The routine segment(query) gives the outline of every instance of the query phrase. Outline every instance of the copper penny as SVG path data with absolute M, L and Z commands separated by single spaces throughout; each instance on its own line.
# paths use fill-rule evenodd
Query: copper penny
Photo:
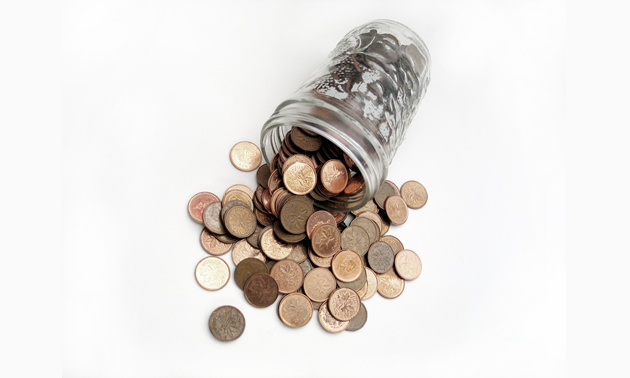
M 320 308 L 323 302 L 314 302 L 312 301 L 313 308 L 315 311 L 319 311 Z
M 231 186 L 225 191 L 224 195 L 234 190 L 238 190 L 243 192 L 247 194 L 251 200 L 252 199 L 254 198 L 254 192 L 249 186 L 241 184 L 236 184 Z
M 346 331 L 356 331 L 360 329 L 364 326 L 367 321 L 367 311 L 363 303 L 361 303 L 360 309 L 356 316 L 351 319 Z
M 339 288 L 331 293 L 327 302 L 328 309 L 333 317 L 341 321 L 349 321 L 355 316 L 356 316 L 360 309 L 361 301 L 358 295 L 354 290 L 347 288 Z
M 272 194 L 277 190 L 280 186 L 282 183 L 282 178 L 279 171 L 277 170 L 273 170 L 269 178 L 268 183 L 268 189 L 271 195 Z
M 312 249 L 309 249 L 308 255 L 311 262 L 317 266 L 323 268 L 327 268 L 331 267 L 332 260 L 334 256 L 325 257 L 321 257 L 313 253 Z
M 220 216 L 222 208 L 221 202 L 218 201 L 209 203 L 204 210 L 203 215 L 203 222 L 206 228 L 210 231 L 215 234 L 221 235 L 227 233 Z
M 314 211 L 312 203 L 303 197 L 295 196 L 287 200 L 280 211 L 280 220 L 284 228 L 289 232 L 293 234 L 300 234 L 306 232 L 306 225 L 309 218 Z
M 306 232 L 309 239 L 311 239 L 313 231 L 319 226 L 324 224 L 328 224 L 332 226 L 336 226 L 337 224 L 336 220 L 330 212 L 324 210 L 320 210 L 311 214 L 308 219 L 306 225 Z
M 258 169 L 256 175 L 258 184 L 263 187 L 267 188 L 269 178 L 271 174 L 271 170 L 267 164 L 262 164 Z
M 273 225 L 275 219 L 274 218 L 271 214 L 265 213 L 256 209 L 255 208 L 254 213 L 258 222 L 265 227 Z
M 230 152 L 230 159 L 232 163 L 237 169 L 248 172 L 256 169 L 260 166 L 262 159 L 262 154 L 259 148 L 253 143 L 246 141 L 242 141 L 234 145 Z
M 298 242 L 300 243 L 295 243 L 292 247 L 292 251 L 287 258 L 287 259 L 292 260 L 298 263 L 298 264 L 303 262 L 304 261 L 308 258 L 308 247 L 306 243 L 307 242 Z
M 209 319 L 209 328 L 213 336 L 220 341 L 227 342 L 235 340 L 243 334 L 245 327 L 245 319 L 241 311 L 234 307 L 226 305 L 219 307 L 213 311 Z
M 356 280 L 348 282 L 344 282 L 337 279 L 337 283 L 338 287 L 346 287 L 355 290 L 361 296 L 359 292 L 365 285 L 367 281 L 367 273 L 362 261 L 361 262 L 361 269 L 359 277 Z
M 376 241 L 380 238 L 380 230 L 373 220 L 363 217 L 357 217 L 350 223 L 350 226 L 357 226 L 363 228 L 367 232 L 369 239 L 370 245 Z
M 378 214 L 381 220 L 381 226 L 382 224 L 381 232 L 381 236 L 385 235 L 389 230 L 390 228 L 390 222 L 385 213 L 378 212 L 380 213 Z
M 290 133 L 290 138 L 292 143 L 299 148 L 305 151 L 313 152 L 319 150 L 322 145 L 322 141 L 321 137 L 317 136 L 311 136 L 306 134 L 301 128 L 293 127 Z
M 297 162 L 300 162 L 308 165 L 315 170 L 316 166 L 311 159 L 304 155 L 300 154 L 296 154 L 291 156 L 286 160 L 286 161 L 283 166 L 283 168 L 285 171 L 293 164 Z
M 304 273 L 302 268 L 299 264 L 292 260 L 285 259 L 277 262 L 272 268 L 269 274 L 275 279 L 278 285 L 278 291 L 283 294 L 291 293 L 297 291 L 302 285 L 304 281 Z
M 386 242 L 392 249 L 395 255 L 404 249 L 404 247 L 402 243 L 399 239 L 394 236 L 390 235 L 386 235 L 381 237 L 380 241 Z
M 261 231 L 259 243 L 263 252 L 271 259 L 276 260 L 282 260 L 288 257 L 292 251 L 292 246 L 288 244 L 284 243 L 277 239 L 273 232 L 273 228 L 268 227 Z
M 310 260 L 307 259 L 305 260 L 299 264 L 301 267 L 305 276 L 314 268 Z
M 374 200 L 378 207 L 385 210 L 385 202 L 387 198 L 392 195 L 398 195 L 400 194 L 397 188 L 392 182 L 386 180 L 380 185 L 379 189 L 374 198 Z
M 356 215 L 362 212 L 366 211 L 370 211 L 376 213 L 378 213 L 378 208 L 374 202 L 373 200 L 368 200 L 370 201 L 367 201 L 365 205 L 364 205 L 360 208 L 356 210 L 351 211 L 352 214 Z
M 197 264 L 195 271 L 195 277 L 200 286 L 205 289 L 211 291 L 215 291 L 224 287 L 228 282 L 230 275 L 229 267 L 225 261 L 218 257 L 211 256 L 203 259 Z
M 345 249 L 349 249 L 357 253 L 362 256 L 366 254 L 368 250 L 371 243 L 368 233 L 362 227 L 356 226 L 351 225 L 345 229 L 341 234 L 341 248 Z
M 315 170 L 308 164 L 300 162 L 296 162 L 283 171 L 283 182 L 288 191 L 297 195 L 304 195 L 311 192 L 315 187 L 317 180 Z
M 313 302 L 322 302 L 328 299 L 331 292 L 336 289 L 336 280 L 333 274 L 328 269 L 322 268 L 315 268 L 308 273 L 304 279 L 304 292 Z
M 256 258 L 251 257 L 243 260 L 236 266 L 234 273 L 234 279 L 237 285 L 241 289 L 243 289 L 246 281 L 252 276 L 259 273 L 269 273 L 266 263 Z
M 242 190 L 237 189 L 233 189 L 230 191 L 225 193 L 222 202 L 223 207 L 227 207 L 228 203 L 235 201 L 240 201 L 247 205 L 252 212 L 254 208 L 252 199 L 253 195 L 253 191 L 251 196 L 246 192 Z
M 260 232 L 261 232 L 263 228 L 259 225 L 257 223 L 254 233 L 248 237 L 247 236 L 247 241 L 253 248 L 260 249 L 260 245 L 258 243 Z
M 422 264 L 421 260 L 417 254 L 409 249 L 405 249 L 396 254 L 394 266 L 398 275 L 405 280 L 413 280 L 419 277 L 421 273 L 422 269 Z
M 366 274 L 367 278 L 366 283 L 368 285 L 365 293 L 361 298 L 362 300 L 366 300 L 374 296 L 374 295 L 377 291 L 378 286 L 377 275 L 374 271 L 368 268 L 364 268 L 366 269 Z
M 420 183 L 416 181 L 408 181 L 402 185 L 400 192 L 403 199 L 409 208 L 418 209 L 424 206 L 427 202 L 428 196 L 427 192 L 424 186 Z
M 278 296 L 278 286 L 274 278 L 267 274 L 261 272 L 250 277 L 246 282 L 244 288 L 245 299 L 253 306 L 259 308 L 264 308 L 273 304 L 276 300 Z
M 262 252 L 258 249 L 253 248 L 246 240 L 241 240 L 234 244 L 232 255 L 232 259 L 235 266 L 238 266 L 240 262 L 247 258 L 253 257 L 262 261 L 262 262 L 266 262 L 266 259 Z
M 341 242 L 341 235 L 339 231 L 336 227 L 327 224 L 319 226 L 313 233 L 312 242 L 312 248 L 313 252 L 322 257 L 328 257 L 333 256 L 336 252 L 340 250 Z
M 361 213 L 357 214 L 357 218 L 366 218 L 372 220 L 374 223 L 378 228 L 378 232 L 377 239 L 383 234 L 382 230 L 383 224 L 380 216 L 374 213 L 369 211 L 366 211 Z
M 286 231 L 279 221 L 275 220 L 273 226 L 275 236 L 281 241 L 292 245 L 301 241 L 305 239 L 306 235 L 305 233 L 297 234 L 293 234 Z
M 320 323 L 324 330 L 331 333 L 336 333 L 344 331 L 349 325 L 349 321 L 340 321 L 333 317 L 329 311 L 326 302 L 320 304 L 318 315 L 318 319 Z
M 257 221 L 253 212 L 244 206 L 234 206 L 225 213 L 224 224 L 229 233 L 238 238 L 246 238 L 252 235 L 256 229 Z
M 377 290 L 379 294 L 385 298 L 392 299 L 397 297 L 401 295 L 404 289 L 405 281 L 396 275 L 393 268 L 382 274 L 377 274 Z
M 224 235 L 214 234 L 215 238 L 221 242 L 231 244 L 237 243 L 237 242 L 242 239 L 237 238 L 226 232 Z
M 299 328 L 308 324 L 312 317 L 313 313 L 313 307 L 309 298 L 303 294 L 295 293 L 287 294 L 279 303 L 278 310 L 279 317 L 283 323 L 292 328 Z
M 356 174 L 349 179 L 347 184 L 345 188 L 344 189 L 343 193 L 347 195 L 352 195 L 357 193 L 362 190 L 365 186 L 364 180 L 362 175 L 360 174 Z
M 321 182 L 324 188 L 329 192 L 335 194 L 342 192 L 346 186 L 349 177 L 347 168 L 344 163 L 337 159 L 333 159 L 328 161 L 321 167 L 320 176 Z
M 204 227 L 200 236 L 200 241 L 203 248 L 209 254 L 217 256 L 222 255 L 226 253 L 232 249 L 232 244 L 222 242 L 217 239 Z
M 363 300 L 368 290 L 368 285 L 367 278 L 363 285 L 360 289 L 356 290 L 360 298 L 361 299 Z M 367 277 L 367 274 L 366 275 Z
M 333 257 L 331 268 L 334 275 L 339 281 L 346 282 L 352 282 L 358 279 L 363 271 L 364 272 L 362 260 L 360 256 L 356 252 L 349 250 L 342 250 Z
M 387 198 L 385 202 L 385 208 L 387 215 L 393 225 L 400 225 L 404 224 L 407 220 L 408 216 L 408 208 L 405 202 L 402 197 L 396 195 L 392 195 Z
M 201 192 L 196 194 L 189 200 L 188 207 L 188 212 L 190 216 L 194 221 L 198 223 L 203 224 L 203 213 L 208 204 L 219 201 L 221 200 L 214 194 L 209 192 Z
M 379 241 L 372 244 L 367 254 L 368 263 L 371 269 L 380 274 L 384 273 L 389 270 L 393 267 L 394 259 L 394 254 L 392 248 L 388 244 L 384 242 Z

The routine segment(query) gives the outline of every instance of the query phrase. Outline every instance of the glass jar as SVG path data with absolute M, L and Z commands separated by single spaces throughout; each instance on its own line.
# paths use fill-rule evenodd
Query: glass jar
M 286 134 L 294 127 L 318 134 L 336 145 L 353 161 L 355 172 L 362 174 L 365 185 L 358 196 L 333 198 L 315 204 L 330 210 L 349 211 L 358 209 L 372 199 L 387 176 L 389 166 L 425 93 L 430 80 L 430 56 L 426 46 L 417 34 L 402 24 L 389 20 L 375 20 L 353 29 L 337 45 L 325 61 L 291 97 L 280 104 L 262 128 L 260 145 L 264 156 L 270 167 L 273 158 L 280 150 Z

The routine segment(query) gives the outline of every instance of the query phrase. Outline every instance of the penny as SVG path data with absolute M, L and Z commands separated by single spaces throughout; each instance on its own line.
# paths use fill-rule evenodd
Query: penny
M 259 273 L 250 277 L 246 282 L 244 288 L 245 299 L 253 306 L 259 308 L 264 308 L 273 304 L 276 300 L 278 296 L 278 286 L 273 277 L 265 273 Z
M 382 274 L 377 274 L 377 290 L 379 294 L 385 298 L 392 299 L 398 297 L 404 291 L 405 281 L 396 275 L 393 268 Z
M 243 192 L 247 194 L 251 200 L 252 199 L 254 198 L 254 192 L 251 188 L 246 185 L 240 184 L 236 184 L 231 186 L 225 191 L 224 195 L 234 190 L 238 190 Z
M 312 249 L 309 249 L 308 255 L 311 262 L 317 266 L 323 268 L 327 268 L 331 267 L 332 260 L 334 256 L 325 257 L 321 257 L 313 253 Z
M 394 266 L 398 276 L 405 280 L 413 280 L 419 277 L 421 273 L 422 269 L 422 264 L 421 260 L 417 254 L 409 249 L 405 249 L 396 254 Z
M 274 260 L 282 260 L 286 258 L 292 251 L 292 246 L 284 243 L 278 240 L 274 235 L 273 228 L 268 227 L 261 231 L 259 243 L 263 252 L 270 258 Z
M 348 226 L 341 234 L 341 248 L 345 249 L 349 249 L 357 253 L 362 256 L 366 254 L 368 250 L 371 243 L 369 237 L 368 233 L 362 228 L 358 226 Z
M 203 224 L 203 213 L 205 209 L 210 203 L 220 201 L 220 200 L 215 194 L 208 192 L 201 192 L 196 194 L 190 199 L 187 207 L 189 215 L 194 221 L 198 223 Z
M 296 154 L 291 156 L 286 160 L 282 168 L 286 171 L 293 163 L 300 162 L 308 165 L 315 170 L 316 170 L 316 166 L 310 158 L 309 158 L 305 155 L 300 154 Z
M 311 214 L 308 219 L 306 225 L 306 233 L 309 239 L 311 239 L 313 231 L 319 226 L 324 224 L 328 224 L 334 226 L 338 225 L 337 224 L 336 220 L 330 212 L 324 210 L 320 210 Z
M 349 250 L 342 250 L 333 257 L 331 268 L 334 275 L 339 281 L 346 282 L 351 282 L 357 280 L 364 271 L 361 257 L 356 252 Z
M 234 145 L 230 152 L 230 159 L 232 163 L 237 169 L 248 172 L 256 169 L 260 166 L 262 159 L 262 154 L 259 148 L 253 143 L 246 141 L 242 141 Z
M 253 248 L 246 240 L 241 240 L 234 244 L 232 254 L 232 259 L 235 266 L 238 266 L 240 262 L 247 258 L 253 257 L 262 261 L 262 262 L 266 262 L 266 259 L 263 253 L 258 249 Z
M 303 262 L 304 261 L 308 258 L 308 247 L 306 243 L 304 242 L 298 242 L 300 243 L 295 243 L 292 247 L 292 251 L 287 258 L 287 259 L 292 260 L 298 263 L 298 264 Z
M 286 231 L 279 221 L 275 220 L 273 226 L 274 233 L 277 238 L 283 242 L 290 244 L 294 244 L 299 242 L 305 239 L 306 235 L 305 233 L 299 234 L 293 234 Z
M 290 138 L 292 143 L 299 148 L 305 151 L 313 152 L 319 150 L 322 145 L 322 141 L 321 137 L 317 136 L 317 137 L 307 135 L 299 128 L 293 127 L 290 133 Z
M 233 189 L 230 191 L 225 193 L 222 202 L 223 207 L 227 207 L 227 204 L 234 201 L 239 201 L 244 203 L 252 212 L 254 209 L 254 207 L 252 199 L 253 195 L 253 191 L 251 196 L 246 192 L 242 190 L 237 189 Z
M 399 239 L 394 236 L 390 235 L 386 235 L 381 237 L 380 241 L 386 242 L 392 248 L 393 252 L 395 255 L 404 249 L 404 247 L 402 243 Z
M 234 206 L 226 212 L 224 220 L 225 226 L 229 233 L 238 238 L 246 238 L 252 235 L 256 229 L 257 221 L 253 212 L 244 206 Z
M 367 311 L 363 303 L 361 303 L 360 309 L 356 316 L 351 319 L 346 331 L 356 331 L 360 329 L 364 326 L 367 321 Z
M 331 293 L 327 302 L 328 309 L 333 317 L 341 321 L 350 321 L 360 310 L 361 301 L 358 295 L 354 290 L 347 288 L 339 288 Z
M 344 189 L 343 193 L 347 195 L 351 195 L 355 194 L 359 192 L 365 187 L 365 183 L 362 175 L 360 174 L 356 174 L 349 179 L 347 184 L 345 188 Z
M 334 159 L 326 161 L 322 167 L 320 173 L 320 178 L 322 186 L 329 192 L 334 194 L 342 192 L 348 181 L 348 171 L 344 163 L 339 160 Z
M 386 180 L 380 186 L 374 198 L 374 200 L 378 207 L 385 210 L 385 202 L 387 198 L 392 195 L 398 195 L 399 193 L 397 189 L 391 182 Z
M 367 281 L 367 275 L 364 265 L 363 267 L 363 262 L 361 262 L 361 267 L 359 276 L 356 280 L 348 282 L 344 282 L 337 279 L 337 283 L 338 287 L 346 287 L 355 290 L 358 294 L 360 289 L 364 287 Z
M 377 291 L 378 285 L 377 274 L 372 270 L 368 268 L 364 268 L 366 269 L 366 274 L 367 278 L 366 283 L 368 286 L 366 292 L 363 297 L 361 297 L 362 300 L 366 300 L 374 296 L 374 295 Z
M 259 273 L 270 273 L 266 263 L 256 258 L 251 257 L 243 260 L 237 265 L 234 271 L 234 279 L 237 285 L 241 289 L 243 289 L 246 281 L 252 276 Z
M 258 169 L 256 175 L 258 184 L 266 189 L 268 185 L 268 181 L 271 174 L 271 170 L 267 164 L 262 164 Z
M 211 291 L 215 291 L 224 287 L 228 282 L 230 275 L 229 267 L 225 261 L 218 257 L 211 256 L 203 259 L 197 264 L 195 271 L 195 277 L 200 286 L 205 289 Z
M 248 237 L 246 238 L 247 242 L 254 248 L 258 249 L 261 247 L 258 243 L 259 235 L 263 228 L 259 225 L 257 223 L 254 233 Z
M 235 340 L 243 334 L 245 327 L 245 319 L 241 311 L 232 306 L 226 305 L 217 308 L 212 312 L 208 322 L 210 331 L 215 338 L 220 341 L 227 342 Z
M 312 302 L 314 301 L 311 302 L 314 310 L 319 311 L 320 308 L 323 302 Z
M 207 228 L 204 228 L 200 236 L 200 241 L 203 248 L 209 254 L 217 256 L 222 255 L 228 252 L 232 248 L 232 244 L 224 243 L 220 241 L 213 235 L 209 232 Z
M 303 197 L 299 197 L 295 196 L 287 200 L 280 211 L 280 220 L 284 228 L 289 232 L 293 234 L 300 234 L 306 232 L 306 225 L 309 218 L 314 211 L 313 206 L 310 202 Z
M 328 299 L 331 292 L 336 289 L 336 280 L 333 274 L 328 269 L 322 268 L 316 268 L 307 273 L 303 285 L 305 294 L 314 302 L 322 302 Z
M 368 285 L 367 278 L 363 285 L 360 289 L 356 290 L 361 300 L 363 300 L 368 290 Z M 367 277 L 367 274 L 366 275 Z
M 351 211 L 351 213 L 355 215 L 360 213 L 364 211 L 370 211 L 376 213 L 378 212 L 378 208 L 376 204 L 375 204 L 373 200 L 368 200 L 365 205 L 360 208 L 356 210 Z
M 287 294 L 279 303 L 278 310 L 279 317 L 283 323 L 292 328 L 299 328 L 308 324 L 312 317 L 313 313 L 313 307 L 309 298 L 303 294 L 295 293 Z
M 394 259 L 394 254 L 392 248 L 388 244 L 384 242 L 379 241 L 372 244 L 367 254 L 368 263 L 371 269 L 380 274 L 384 273 L 389 270 L 393 267 Z
M 352 226 L 357 226 L 363 228 L 367 233 L 369 240 L 370 244 L 371 244 L 378 240 L 380 236 L 380 231 L 377 225 L 372 220 L 365 217 L 357 217 L 349 224 Z
M 265 213 L 256 209 L 255 208 L 254 213 L 258 222 L 262 225 L 266 227 L 272 225 L 274 222 L 274 218 L 271 214 Z
M 298 195 L 304 195 L 311 192 L 316 187 L 317 179 L 315 171 L 310 165 L 300 162 L 296 162 L 283 171 L 283 182 L 289 192 Z
M 268 269 L 269 272 L 273 266 L 278 261 L 272 260 L 267 260 L 266 263 L 266 265 Z
M 382 224 L 381 231 L 381 236 L 385 235 L 389 230 L 390 228 L 390 222 L 385 213 L 378 212 L 380 213 L 378 214 L 381 220 L 381 226 Z
M 387 215 L 393 225 L 401 225 L 405 223 L 408 217 L 408 209 L 406 204 L 402 197 L 396 195 L 392 195 L 387 198 L 385 202 L 385 208 Z
M 278 291 L 283 294 L 291 293 L 297 291 L 302 286 L 304 279 L 304 274 L 303 270 L 299 264 L 292 260 L 285 259 L 277 262 L 272 268 L 269 274 L 275 279 L 278 285 Z
M 216 202 L 212 202 L 207 205 L 203 212 L 203 222 L 206 228 L 210 231 L 215 234 L 221 235 L 227 233 L 220 216 L 222 206 L 221 202 L 217 201 Z
M 346 216 L 347 218 L 347 213 L 345 212 L 333 211 L 329 211 L 333 216 L 334 217 L 336 222 L 339 223 L 340 223 L 345 220 Z
M 232 244 L 236 243 L 242 239 L 237 238 L 226 232 L 224 235 L 214 234 L 215 238 L 221 242 L 223 243 Z
M 336 333 L 344 331 L 349 325 L 349 321 L 340 321 L 332 316 L 328 309 L 327 303 L 323 302 L 320 306 L 318 311 L 318 319 L 322 327 L 328 332 L 332 333 Z
M 414 209 L 418 209 L 422 207 L 426 204 L 428 197 L 427 191 L 424 186 L 420 183 L 416 181 L 408 181 L 402 185 L 400 192 L 401 196 L 408 207 Z
M 305 277 L 312 269 L 313 271 L 313 266 L 310 260 L 307 259 L 300 263 L 299 264 L 303 271 Z
M 382 235 L 384 234 L 382 230 L 383 224 L 380 216 L 374 213 L 369 211 L 366 211 L 359 214 L 357 214 L 357 218 L 366 218 L 372 220 L 377 227 L 378 228 L 378 232 L 377 239 Z
M 313 233 L 312 242 L 312 248 L 313 252 L 322 257 L 326 257 L 333 256 L 340 249 L 341 243 L 341 235 L 339 231 L 336 227 L 327 224 L 319 226 Z
M 277 170 L 273 170 L 270 175 L 269 179 L 268 180 L 268 189 L 271 194 L 277 190 L 280 186 L 282 183 L 282 176 L 281 176 L 279 171 Z

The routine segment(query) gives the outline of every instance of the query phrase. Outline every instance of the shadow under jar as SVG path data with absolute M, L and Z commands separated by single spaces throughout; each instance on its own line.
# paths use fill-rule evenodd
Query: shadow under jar
M 271 168 L 274 156 L 282 150 L 284 138 L 295 126 L 312 135 L 319 135 L 331 143 L 327 156 L 345 153 L 351 160 L 349 166 L 351 175 L 361 174 L 365 183 L 359 191 L 350 195 L 344 194 L 324 198 L 320 195 L 315 195 L 315 205 L 329 210 L 346 211 L 356 210 L 372 199 L 387 176 L 389 166 L 424 95 L 430 80 L 430 56 L 426 46 L 417 34 L 402 24 L 389 20 L 375 20 L 353 29 L 337 45 L 325 61 L 293 95 L 279 105 L 261 130 L 261 144 L 263 155 Z

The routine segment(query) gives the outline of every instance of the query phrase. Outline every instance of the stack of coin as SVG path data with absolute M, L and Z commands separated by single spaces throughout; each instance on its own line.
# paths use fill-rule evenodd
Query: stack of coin
M 266 164 L 258 167 L 260 150 L 251 143 L 238 143 L 229 156 L 239 170 L 252 171 L 257 168 L 256 177 L 259 185 L 255 190 L 240 184 L 229 187 L 221 198 L 209 192 L 198 193 L 189 201 L 188 210 L 194 221 L 205 224 L 201 234 L 201 243 L 204 250 L 213 256 L 204 258 L 198 265 L 195 275 L 200 285 L 207 290 L 218 290 L 226 285 L 230 275 L 229 267 L 219 256 L 232 250 L 232 259 L 235 265 L 234 280 L 252 306 L 262 308 L 272 305 L 280 295 L 284 295 L 278 305 L 278 314 L 282 322 L 293 328 L 303 327 L 311 320 L 314 310 L 319 310 L 318 319 L 323 328 L 328 332 L 355 331 L 363 327 L 367 319 L 367 311 L 363 303 L 377 292 L 385 298 L 396 298 L 403 292 L 405 280 L 414 280 L 421 274 L 422 264 L 420 258 L 393 236 L 387 234 L 391 224 L 398 225 L 407 221 L 408 208 L 420 208 L 427 202 L 426 190 L 419 182 L 408 181 L 399 189 L 393 182 L 385 181 L 374 198 L 362 208 L 352 212 L 354 219 L 346 226 L 347 213 L 316 209 L 320 199 L 338 196 L 353 196 L 363 190 L 363 183 L 358 174 L 351 175 L 352 161 L 327 140 L 305 130 L 293 128 L 284 140 L 282 148 L 273 159 L 270 169 Z M 222 334 L 222 341 L 238 337 L 245 325 L 241 315 L 233 317 L 238 327 L 212 330 L 214 335 Z M 225 323 L 210 319 L 215 328 Z

